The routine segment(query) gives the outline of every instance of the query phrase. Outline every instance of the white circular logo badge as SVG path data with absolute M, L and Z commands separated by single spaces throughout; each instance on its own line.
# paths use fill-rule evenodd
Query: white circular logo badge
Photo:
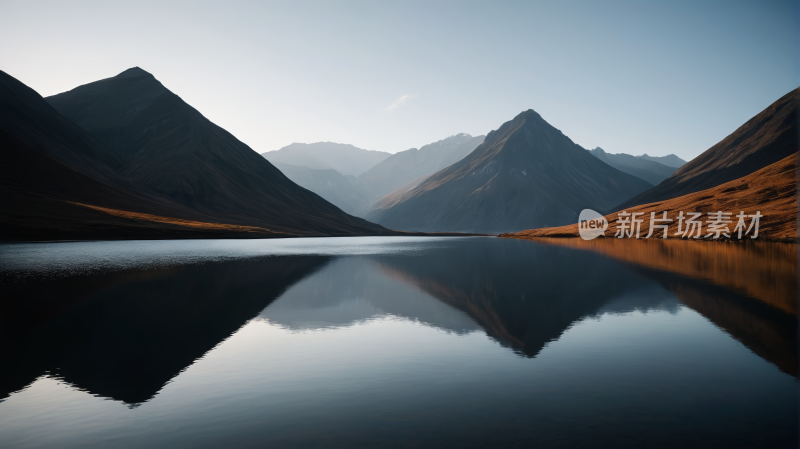
M 594 210 L 588 209 L 581 210 L 579 217 L 579 233 L 581 238 L 585 240 L 591 240 L 599 236 L 604 234 L 608 227 L 608 223 L 604 216 Z

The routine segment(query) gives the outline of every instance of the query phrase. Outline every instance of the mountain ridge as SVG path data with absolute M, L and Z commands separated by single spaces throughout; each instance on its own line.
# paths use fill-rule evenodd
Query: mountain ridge
M 674 154 L 670 154 L 665 156 L 650 156 L 645 153 L 644 154 L 635 156 L 635 157 L 660 163 L 667 166 L 672 167 L 679 168 L 687 163 L 687 162 Z
M 474 136 L 464 133 L 460 133 L 429 144 L 424 145 L 418 149 L 414 148 L 396 153 L 377 164 L 358 177 L 372 192 L 372 201 L 378 200 L 386 195 L 390 194 L 422 176 L 430 175 L 457 162 L 465 157 L 475 149 L 484 140 L 486 136 Z
M 775 163 L 796 152 L 798 147 L 798 107 L 800 103 L 800 87 L 786 94 L 750 119 L 722 140 L 683 166 L 658 186 L 637 195 L 615 206 L 611 212 L 644 204 L 676 198 L 688 194 L 711 188 L 742 177 Z
M 591 207 L 602 210 L 614 205 L 617 198 L 626 198 L 632 193 L 644 191 L 650 186 L 644 181 L 620 171 L 597 159 L 543 119 L 538 113 L 529 108 L 487 135 L 484 142 L 462 160 L 432 175 L 419 185 L 405 193 L 400 200 L 387 209 L 376 209 L 366 215 L 367 219 L 393 228 L 411 231 L 438 230 L 494 233 L 514 229 L 520 230 L 529 228 L 528 224 L 561 223 L 566 224 L 575 219 L 582 208 Z
M 344 144 L 326 141 L 328 142 L 302 143 L 293 143 L 278 150 L 261 153 L 263 157 L 271 162 L 305 167 L 317 170 L 334 169 L 344 175 L 359 176 L 375 165 L 391 156 L 389 153 L 373 150 L 365 150 L 350 144 Z
M 614 154 L 605 152 L 602 148 L 596 147 L 588 152 L 604 162 L 619 170 L 644 180 L 653 186 L 657 185 L 662 181 L 674 173 L 678 169 L 651 160 L 623 153 Z
M 299 235 L 347 235 L 382 234 L 390 231 L 382 227 L 348 215 L 315 194 L 294 184 L 269 162 L 225 130 L 215 125 L 143 69 L 129 69 L 119 75 L 90 83 L 45 99 L 55 110 L 97 138 L 124 161 L 117 170 L 124 178 L 172 201 L 221 221 L 238 225 L 253 226 Z

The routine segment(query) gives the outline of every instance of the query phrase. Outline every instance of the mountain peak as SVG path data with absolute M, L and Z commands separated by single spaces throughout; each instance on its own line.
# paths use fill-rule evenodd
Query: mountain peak
M 145 76 L 152 76 L 150 73 L 142 69 L 138 67 L 133 67 L 126 70 L 117 75 L 116 78 L 129 78 Z
M 532 109 L 528 109 L 528 110 L 523 111 L 519 114 L 518 114 L 517 118 L 532 119 L 544 120 L 539 113 Z

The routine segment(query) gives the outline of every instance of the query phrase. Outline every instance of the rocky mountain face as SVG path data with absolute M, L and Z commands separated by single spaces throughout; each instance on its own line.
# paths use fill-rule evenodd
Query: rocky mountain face
M 495 233 L 573 223 L 583 208 L 605 211 L 627 198 L 647 189 L 650 185 L 643 180 L 622 172 L 592 156 L 532 110 L 528 110 L 488 134 L 484 142 L 462 160 L 432 175 L 391 204 L 366 214 L 367 219 L 398 230 L 461 231 Z
M 800 92 L 799 88 L 788 93 L 741 126 L 737 130 L 715 145 L 677 170 L 673 175 L 657 186 L 631 198 L 614 207 L 612 211 L 616 211 L 631 207 L 670 199 L 711 188 L 748 175 L 773 164 L 797 152 L 799 144 L 798 137 L 798 99 Z
M 677 168 L 668 166 L 661 163 L 646 159 L 642 157 L 621 153 L 615 154 L 607 153 L 602 148 L 598 147 L 590 151 L 591 154 L 606 163 L 619 170 L 637 177 L 646 181 L 652 185 L 657 185 L 675 172 Z
M 344 175 L 359 176 L 377 164 L 391 156 L 390 153 L 360 149 L 352 145 L 329 142 L 307 143 L 294 143 L 275 151 L 262 153 L 262 156 L 274 164 L 278 163 L 304 167 L 319 170 L 333 169 Z
M 212 123 L 143 70 L 134 67 L 115 77 L 88 84 L 44 100 L 31 89 L 3 72 L 1 79 L 0 128 L 8 135 L 3 138 L 15 144 L 4 148 L 3 157 L 17 157 L 20 173 L 36 171 L 30 165 L 36 161 L 49 167 L 52 178 L 46 191 L 42 191 L 40 176 L 14 177 L 13 189 L 33 202 L 32 195 L 45 202 L 68 200 L 72 206 L 77 202 L 113 209 L 185 219 L 254 227 L 290 235 L 358 235 L 390 232 L 384 228 L 348 215 L 315 194 L 294 184 L 266 160 L 227 132 Z M 68 198 L 59 197 L 60 191 L 76 183 L 85 187 Z M 14 206 L 47 211 L 49 206 L 37 207 L 19 200 Z M 71 215 L 80 226 L 88 223 L 77 213 Z M 25 149 L 20 157 L 8 154 L 14 148 Z M 41 219 L 53 223 L 58 214 Z M 98 210 L 90 209 L 91 217 L 97 218 Z M 27 216 L 24 209 L 17 216 Z

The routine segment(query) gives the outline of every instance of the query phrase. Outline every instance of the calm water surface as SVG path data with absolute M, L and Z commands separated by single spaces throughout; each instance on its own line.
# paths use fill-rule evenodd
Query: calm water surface
M 341 238 L 319 239 L 94 242 L 0 245 L 0 282 L 3 367 L 0 377 L 0 447 L 621 447 L 796 447 L 798 442 L 796 252 L 794 245 L 708 246 L 592 246 L 486 238 Z M 730 278 L 731 263 L 744 273 Z

